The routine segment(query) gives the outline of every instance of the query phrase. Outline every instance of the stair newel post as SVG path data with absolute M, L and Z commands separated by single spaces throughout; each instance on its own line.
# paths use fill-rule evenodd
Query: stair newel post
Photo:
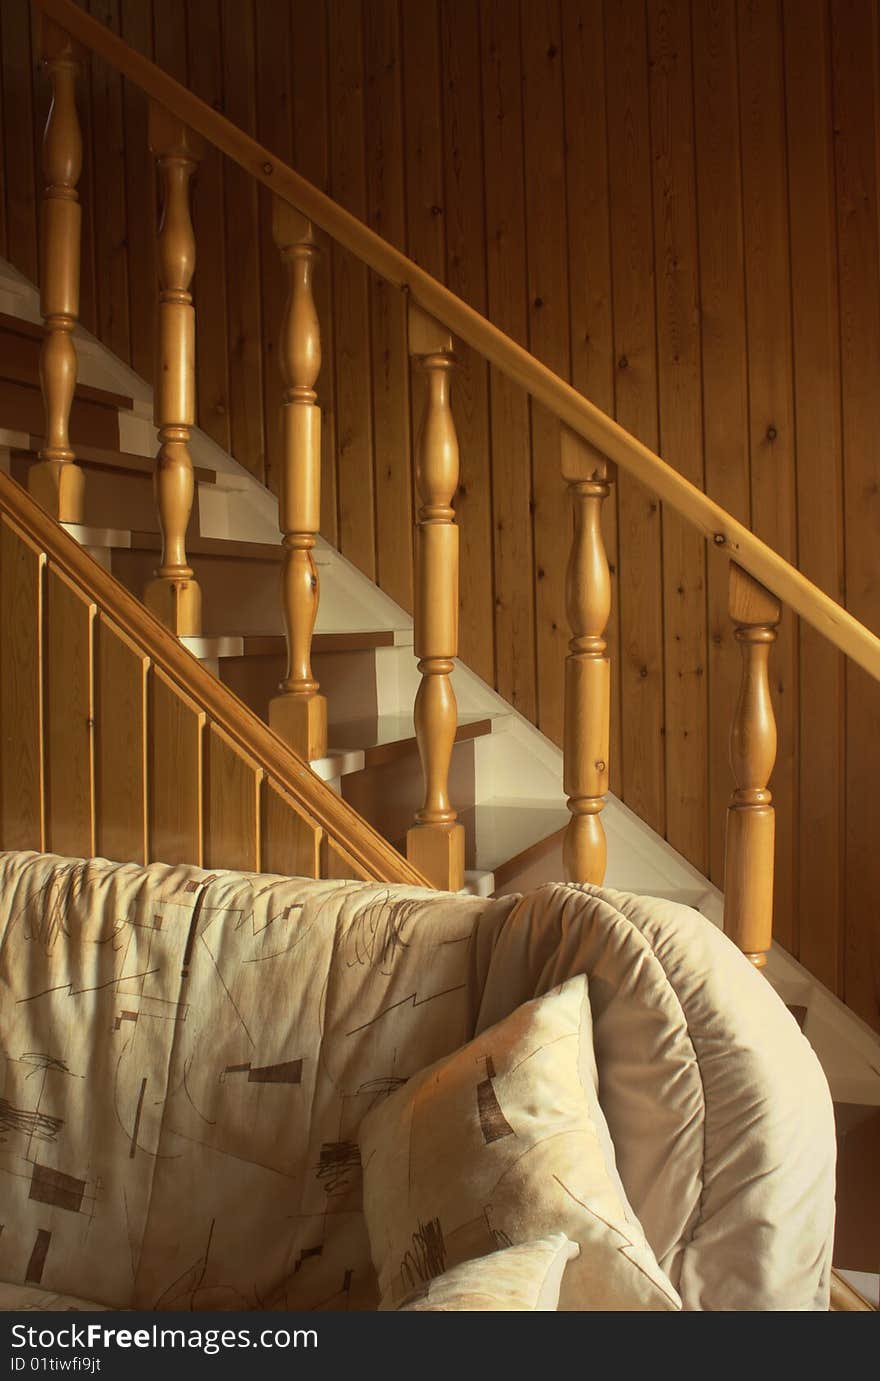
M 58 521 L 78 523 L 83 521 L 84 479 L 69 438 L 69 421 L 77 377 L 77 355 L 72 336 L 79 313 L 81 225 L 81 208 L 76 190 L 82 167 L 82 139 L 76 105 L 76 82 L 82 53 L 71 37 L 41 14 L 39 18 L 40 58 L 52 84 L 52 100 L 43 139 L 42 165 L 45 185 L 41 211 L 40 292 L 45 331 L 40 358 L 40 377 L 45 413 L 45 443 L 29 475 L 28 488 L 36 500 Z
M 611 576 L 601 528 L 602 505 L 610 493 L 611 463 L 581 438 L 563 426 L 561 433 L 561 468 L 572 501 L 574 528 L 566 579 L 566 606 L 571 635 L 565 668 L 564 785 L 571 817 L 564 836 L 563 859 L 569 881 L 602 883 L 606 870 L 606 839 L 601 817 L 609 782 L 610 708 L 610 666 L 605 633 L 611 610 Z
M 278 197 L 273 202 L 273 235 L 287 270 L 288 294 L 279 342 L 280 364 L 284 385 L 281 413 L 283 467 L 280 479 L 279 524 L 283 537 L 281 594 L 287 644 L 287 672 L 269 706 L 269 725 L 307 761 L 327 755 L 327 706 L 311 667 L 311 643 L 319 602 L 319 579 L 312 553 L 320 525 L 321 414 L 315 388 L 321 365 L 320 327 L 313 291 L 313 274 L 319 251 L 311 223 Z
M 154 421 L 158 431 L 159 446 L 154 475 L 154 486 L 162 538 L 161 562 L 145 590 L 144 601 L 156 616 L 179 637 L 201 633 L 201 591 L 186 557 L 186 535 L 194 499 L 194 474 L 188 443 L 195 420 L 195 316 L 190 288 L 195 267 L 196 245 L 190 210 L 190 182 L 205 148 L 201 138 L 156 103 L 151 103 L 149 115 L 149 144 L 156 159 L 163 206 L 157 236 L 159 300 L 154 398 Z
M 731 729 L 730 758 L 735 785 L 727 813 L 724 892 L 724 929 L 757 968 L 763 967 L 772 941 L 775 818 L 771 794 L 767 787 L 776 759 L 777 733 L 769 683 L 769 656 L 781 615 L 779 600 L 732 561 L 729 573 L 729 613 L 743 657 L 739 697 Z
M 421 678 L 414 709 L 415 727 L 425 786 L 424 803 L 407 835 L 407 856 L 433 886 L 445 890 L 460 890 L 464 879 L 464 830 L 449 799 L 448 777 L 457 728 L 457 704 L 451 678 L 458 646 L 459 574 L 459 535 L 452 505 L 459 479 L 459 448 L 451 406 L 451 377 L 455 364 L 452 338 L 447 329 L 411 304 L 408 321 L 410 354 L 425 373 L 427 385 L 424 408 L 416 446 L 416 482 L 419 501 L 415 537 L 416 573 L 414 648 Z

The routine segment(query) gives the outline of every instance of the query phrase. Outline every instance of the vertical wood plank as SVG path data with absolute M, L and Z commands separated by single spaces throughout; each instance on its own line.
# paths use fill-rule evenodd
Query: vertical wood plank
M 692 7 L 697 216 L 699 241 L 705 482 L 708 494 L 741 522 L 750 525 L 750 507 L 744 263 L 735 0 L 710 0 Z M 729 736 L 739 690 L 740 656 L 728 617 L 728 562 L 710 558 L 708 570 L 708 655 L 709 877 L 723 887 L 726 806 L 730 795 Z
M 29 5 L 21 3 L 0 5 L 0 55 L 3 67 L 3 144 L 8 255 L 15 267 L 31 281 L 37 280 L 37 199 L 39 186 L 35 168 L 31 77 L 32 71 Z
M 738 30 L 748 342 L 750 463 L 753 530 L 787 559 L 797 563 L 791 339 L 791 303 L 780 7 L 762 0 L 743 0 L 738 13 Z M 797 805 L 798 657 L 796 620 L 789 614 L 783 619 L 774 653 L 772 677 L 778 728 L 777 760 L 771 784 L 776 810 L 776 841 L 774 934 L 788 949 L 797 954 Z
M 524 715 L 533 720 L 537 713 L 531 471 L 529 402 L 525 393 L 497 371 L 490 368 L 491 464 L 493 499 L 493 559 L 495 602 L 495 687 Z M 521 73 L 518 12 L 503 0 L 481 0 L 481 41 L 486 222 L 487 294 L 489 318 L 521 344 L 527 344 L 526 269 Z
M 149 861 L 203 865 L 203 761 L 202 740 L 206 715 L 158 669 L 152 668 L 149 674 L 147 736 L 149 750 L 148 769 L 148 839 Z
M 614 336 L 612 303 L 603 0 L 566 0 L 562 7 L 566 142 L 566 184 L 572 384 L 609 415 L 614 413 Z M 618 573 L 617 488 L 614 484 L 610 497 L 602 505 L 602 533 L 611 573 L 613 609 L 605 633 L 611 669 L 610 790 L 621 793 L 620 742 L 620 633 Z
M 49 564 L 46 581 L 45 679 L 46 685 L 45 715 L 46 845 L 49 850 L 65 857 L 88 858 L 95 854 L 94 807 L 94 620 L 97 607 L 59 572 Z
M 85 154 L 92 164 L 92 174 L 95 239 L 98 337 L 128 364 L 131 358 L 129 315 L 126 184 L 126 147 L 123 110 L 122 78 L 113 68 L 96 56 L 86 60 L 91 72 L 92 144 Z M 89 0 L 91 16 L 115 33 L 120 31 L 120 0 Z
M 152 382 L 155 344 L 156 270 L 154 255 L 156 221 L 154 163 L 148 152 L 147 117 L 147 99 L 130 81 L 123 84 L 123 112 L 125 139 L 125 191 L 130 335 L 132 368 L 148 382 Z M 152 0 L 120 0 L 120 30 L 125 41 L 147 57 L 152 59 Z
M 690 18 L 689 0 L 651 0 L 648 6 L 654 218 L 654 260 L 656 264 L 660 449 L 663 458 L 700 488 L 704 485 L 699 303 Z M 669 842 L 703 872 L 708 866 L 708 777 L 706 751 L 708 716 L 706 662 L 706 548 L 703 536 L 672 511 L 663 512 L 663 564 L 666 796 L 666 832 Z
M 658 446 L 656 334 L 645 8 L 629 0 L 606 8 L 605 58 L 607 78 L 616 372 L 616 417 L 621 424 L 654 450 Z M 622 715 L 622 780 L 624 800 L 658 833 L 665 833 L 664 699 L 661 528 L 659 505 L 648 490 L 621 472 L 618 481 L 621 649 L 619 661 Z
M 196 318 L 196 364 L 198 425 L 225 451 L 230 447 L 230 413 L 228 372 L 227 273 L 224 234 L 224 160 L 219 151 L 209 144 L 195 180 L 192 209 L 196 243 L 196 270 L 193 289 Z M 214 109 L 223 109 L 223 70 L 219 0 L 188 0 L 188 66 L 190 90 Z
M 291 41 L 289 15 L 285 5 L 257 5 L 255 9 L 257 81 L 256 92 L 256 137 L 279 158 L 289 162 L 292 157 L 291 94 Z M 281 461 L 279 406 L 282 384 L 278 358 L 278 339 L 286 291 L 285 274 L 271 234 L 271 195 L 262 186 L 259 191 L 259 248 L 262 320 L 265 460 L 262 480 L 277 493 Z
M 94 123 L 92 85 L 92 61 L 86 57 L 82 62 L 77 87 L 77 105 L 80 123 L 84 156 L 83 167 L 78 186 L 78 191 L 82 212 L 80 270 L 80 293 L 79 324 L 94 335 L 99 333 L 99 298 L 97 247 L 95 164 L 93 132 Z M 44 129 L 51 96 L 48 82 L 43 74 L 39 73 L 34 95 L 38 113 L 38 121 Z M 37 51 L 37 11 L 32 8 L 32 45 L 35 56 Z M 88 0 L 78 0 L 82 8 L 88 8 Z M 41 188 L 41 179 L 38 171 L 37 186 Z M 40 157 L 38 152 L 37 165 L 39 170 Z M 45 115 L 39 110 L 42 105 Z
M 403 71 L 403 99 L 404 159 L 406 202 L 407 254 L 426 270 L 443 282 L 446 270 L 445 195 L 443 183 L 443 138 L 437 138 L 437 131 L 443 129 L 440 83 L 439 16 L 438 0 L 401 0 L 401 32 Z M 416 369 L 410 375 L 412 436 L 417 445 L 419 420 L 423 414 L 427 381 L 423 371 Z
M 445 243 L 443 169 L 443 141 L 436 136 L 442 128 L 440 85 L 439 25 L 437 0 L 401 0 L 403 67 L 404 152 L 406 172 L 407 248 L 411 257 L 430 273 L 442 280 L 445 274 Z
M 385 592 L 410 612 L 413 607 L 413 557 L 412 542 L 413 500 L 409 398 L 410 378 L 406 326 L 406 305 L 402 295 L 376 276 L 370 275 L 370 297 L 376 515 L 376 567 L 378 583 Z M 366 78 L 365 123 L 368 218 L 370 226 L 400 249 L 406 248 L 399 0 L 374 0 L 364 8 Z
M 332 260 L 335 333 L 335 383 L 338 507 L 338 545 L 343 554 L 372 579 L 376 570 L 370 345 L 370 309 L 367 271 L 357 260 L 334 246 Z M 360 219 L 367 217 L 364 136 L 363 8 L 360 0 L 329 0 L 330 144 L 331 194 Z
M 205 787 L 205 828 L 204 865 L 209 868 L 218 867 L 256 872 L 261 866 L 260 831 L 260 794 L 263 772 L 245 757 L 216 725 L 210 724 L 207 733 Z
M 226 275 L 228 364 L 229 368 L 229 430 L 232 455 L 259 479 L 264 472 L 262 321 L 260 291 L 260 252 L 258 190 L 253 178 L 228 159 L 224 165 L 225 185 L 224 221 L 226 262 L 234 270 Z M 256 129 L 256 68 L 254 15 L 251 0 L 222 0 L 223 66 L 224 111 L 228 118 L 251 135 Z
M 446 281 L 449 288 L 482 313 L 486 311 L 486 260 L 485 256 L 484 171 L 480 77 L 479 12 L 471 0 L 440 0 L 440 28 L 444 142 L 444 196 L 446 239 Z M 477 353 L 463 346 L 457 348 L 460 365 L 453 392 L 453 404 L 460 447 L 460 479 L 455 505 L 460 534 L 460 623 L 459 656 L 491 685 L 494 673 L 494 601 L 492 559 L 492 496 L 489 435 L 488 367 Z
M 0 235 L 0 255 L 8 257 L 6 198 L 8 189 L 8 179 L 5 161 L 5 139 L 0 136 L 0 190 Z M 3 115 L 4 125 L 6 121 L 4 91 L 5 81 L 3 68 L 4 66 L 2 52 L 0 50 L 0 111 Z M 0 27 L 0 42 L 2 42 L 2 27 Z
M 261 869 L 265 872 L 312 878 L 320 877 L 320 848 L 322 836 L 322 829 L 306 816 L 291 798 L 275 783 L 265 778 L 262 785 L 261 839 L 262 847 Z
M 329 143 L 330 133 L 328 82 L 328 19 L 326 2 L 316 6 L 311 0 L 292 0 L 292 22 L 298 41 L 294 59 L 294 144 L 297 170 L 327 193 L 330 189 Z M 334 367 L 335 327 L 333 308 L 333 258 L 329 243 L 325 243 L 315 279 L 315 298 L 321 328 L 323 365 L 317 385 L 318 401 L 322 417 L 321 533 L 332 543 L 338 543 L 338 503 L 336 457 L 335 373 Z
M 828 8 L 824 0 L 784 1 L 785 72 L 788 139 L 788 184 L 793 296 L 793 345 L 797 470 L 798 549 L 801 571 L 836 600 L 845 601 L 837 250 L 830 80 L 830 32 Z M 804 621 L 800 626 L 798 869 L 799 958 L 836 993 L 842 993 L 845 833 L 845 659 Z
M 109 618 L 102 614 L 97 619 L 95 669 L 95 791 L 96 852 L 100 857 L 143 864 L 147 861 L 147 682 L 150 661 Z
M 880 473 L 875 452 L 866 454 L 867 439 L 880 435 L 880 394 L 877 389 L 876 362 L 880 355 L 880 247 L 876 137 L 880 96 L 871 59 L 878 41 L 876 7 L 866 0 L 855 0 L 832 8 L 832 54 L 840 301 L 843 438 L 846 524 L 845 557 L 847 608 L 876 631 L 880 628 L 880 581 L 876 559 L 880 543 Z M 846 922 L 844 1000 L 877 1029 L 880 1024 L 880 937 L 876 923 L 876 899 L 880 885 L 880 856 L 876 835 L 876 794 L 880 768 L 880 699 L 877 684 L 851 664 L 847 666 L 846 705 L 847 727 L 846 774 Z
M 531 351 L 563 377 L 570 375 L 568 288 L 565 225 L 566 219 L 561 39 L 558 0 L 527 0 L 521 5 L 529 326 L 529 340 Z M 563 680 L 569 633 L 565 616 L 565 580 L 571 519 L 559 468 L 560 427 L 557 418 L 532 401 L 532 475 L 535 581 L 538 726 L 557 743 L 563 742 Z
M 178 0 L 153 0 L 153 41 L 155 62 L 182 84 L 187 83 L 187 6 Z
M 0 666 L 0 799 L 2 848 L 12 850 L 44 850 L 45 842 L 43 755 L 44 751 L 43 692 L 43 554 L 4 517 L 0 531 L 0 647 L 3 653 Z

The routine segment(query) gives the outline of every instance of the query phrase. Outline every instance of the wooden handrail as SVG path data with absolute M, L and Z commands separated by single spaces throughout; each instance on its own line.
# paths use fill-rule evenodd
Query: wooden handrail
M 405 292 L 429 314 L 523 388 L 578 435 L 641 482 L 829 640 L 876 679 L 880 681 L 880 639 L 736 519 L 542 363 L 430 275 L 256 141 L 69 0 L 33 0 L 37 7 L 272 191 L 295 208 L 383 278 Z
M 85 590 L 140 647 L 162 673 L 186 688 L 188 696 L 205 710 L 228 738 L 283 788 L 331 837 L 344 839 L 347 853 L 371 875 L 424 887 L 427 880 L 312 771 L 277 735 L 242 705 L 238 698 L 196 659 L 164 625 L 57 524 L 15 481 L 0 472 L 0 507 L 64 574 Z

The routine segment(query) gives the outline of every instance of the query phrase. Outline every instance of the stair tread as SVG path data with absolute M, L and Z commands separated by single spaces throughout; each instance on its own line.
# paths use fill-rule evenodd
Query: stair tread
M 412 643 L 412 629 L 382 629 L 315 631 L 312 637 L 312 653 L 365 650 L 402 645 Z M 285 652 L 285 637 L 280 634 L 244 634 L 242 638 L 244 655 L 272 655 Z
M 510 863 L 537 846 L 542 845 L 568 825 L 569 813 L 563 797 L 558 803 L 548 798 L 492 797 L 459 811 L 460 818 L 465 827 L 474 827 L 476 840 L 475 868 L 500 873 L 503 865 Z
M 126 452 L 85 445 L 75 446 L 77 461 L 84 465 L 141 474 L 151 477 L 155 467 L 154 458 Z M 29 448 L 19 447 L 13 448 L 13 455 L 34 461 L 43 443 L 40 437 L 31 436 Z M 218 474 L 214 470 L 199 466 L 194 466 L 194 473 L 197 483 L 217 484 Z
M 256 634 L 224 633 L 181 638 L 192 653 L 202 659 L 272 656 L 283 656 L 286 650 L 286 641 L 283 634 Z M 312 654 L 368 650 L 412 643 L 411 629 L 358 629 L 315 632 L 312 639 Z
M 379 766 L 415 749 L 417 745 L 412 714 L 390 714 L 330 725 L 328 731 L 329 753 L 343 753 L 351 751 L 363 751 L 365 767 Z M 455 742 L 463 742 L 488 734 L 508 716 L 487 714 L 479 715 L 459 715 Z
M 276 564 L 280 563 L 282 552 L 280 543 L 260 543 L 223 538 L 212 538 L 193 534 L 187 536 L 187 555 L 255 560 Z M 130 546 L 132 550 L 157 551 L 161 549 L 161 538 L 160 533 L 136 531 L 130 531 Z
M 0 313 L 0 377 L 39 390 L 39 355 L 44 331 L 39 325 Z M 77 381 L 75 397 L 118 409 L 131 410 L 135 403 L 131 397 Z

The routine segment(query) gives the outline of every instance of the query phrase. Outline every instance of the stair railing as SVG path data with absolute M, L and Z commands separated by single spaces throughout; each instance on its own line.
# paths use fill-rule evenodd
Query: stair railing
M 143 90 L 178 132 L 176 154 L 166 143 L 155 151 L 181 168 L 193 163 L 199 135 L 269 188 L 275 197 L 275 235 L 292 277 L 282 336 L 284 462 L 280 519 L 284 549 L 282 600 L 288 637 L 288 669 L 271 710 L 273 727 L 307 760 L 325 748 L 325 713 L 308 655 L 319 595 L 311 552 L 319 524 L 319 417 L 314 390 L 320 363 L 320 344 L 311 286 L 315 230 L 321 230 L 408 297 L 411 356 L 428 377 L 427 403 L 417 446 L 418 490 L 415 641 L 421 679 L 414 710 L 426 795 L 407 838 L 408 856 L 435 887 L 458 888 L 463 872 L 463 830 L 449 797 L 448 776 L 457 712 L 450 676 L 457 650 L 458 540 L 453 511 L 459 461 L 449 387 L 456 339 L 471 346 L 561 421 L 561 470 L 574 508 L 574 534 L 566 585 L 570 640 L 565 682 L 564 780 L 571 816 L 563 848 L 567 873 L 574 882 L 602 882 L 606 849 L 601 814 L 608 788 L 610 721 L 610 667 L 604 635 L 610 611 L 610 581 L 599 516 L 616 468 L 620 466 L 700 531 L 729 564 L 729 612 L 743 655 L 740 693 L 731 731 L 731 760 L 735 782 L 727 814 L 724 929 L 758 967 L 764 963 L 772 938 L 774 812 L 769 787 L 777 745 L 767 666 L 783 603 L 879 681 L 880 639 L 732 516 L 547 367 L 368 227 L 69 0 L 33 0 L 44 22 L 42 51 L 54 88 L 46 139 L 44 223 L 44 387 L 48 435 L 42 461 L 57 469 L 36 471 L 33 490 L 56 517 L 69 520 L 82 491 L 65 431 L 76 367 L 68 347 L 76 313 L 78 132 L 71 88 L 78 45 L 95 52 Z M 185 522 L 191 502 L 191 463 L 186 446 L 191 420 L 192 335 L 182 326 L 192 262 L 177 250 L 163 269 L 162 295 L 176 311 L 160 363 L 175 375 L 167 390 L 157 389 L 157 423 L 165 434 L 156 477 L 166 545 L 156 580 L 197 590 L 185 560 Z M 183 171 L 167 189 L 183 225 Z M 154 598 L 154 607 L 173 628 L 175 618 Z

